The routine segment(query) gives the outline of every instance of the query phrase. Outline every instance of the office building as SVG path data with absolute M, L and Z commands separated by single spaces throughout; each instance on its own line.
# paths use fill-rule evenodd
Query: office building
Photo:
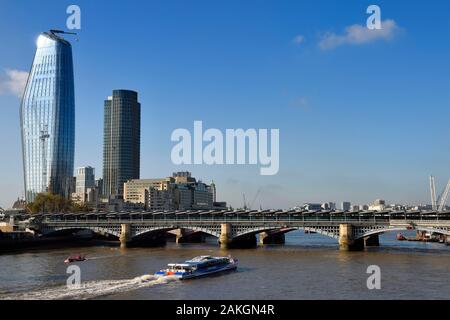
M 131 179 L 139 179 L 140 173 L 140 125 L 141 107 L 138 101 L 138 96 L 137 92 L 126 90 L 114 90 L 113 95 L 106 100 L 104 104 L 104 137 L 103 160 L 103 196 L 107 198 L 121 198 L 123 195 L 123 189 L 124 183 Z
M 171 177 L 156 179 L 135 179 L 127 181 L 124 185 L 124 202 L 134 204 L 144 204 L 148 210 L 191 210 L 212 209 L 216 207 L 224 208 L 227 203 L 217 203 L 214 201 L 215 185 L 212 187 L 192 177 L 190 172 L 175 172 Z
M 386 209 L 386 201 L 381 199 L 377 199 L 370 205 L 369 206 L 369 210 L 376 211 L 382 211 Z
M 216 187 L 214 181 L 212 181 L 210 185 L 211 192 L 213 196 L 213 201 L 214 203 L 217 202 L 216 189 Z
M 342 202 L 341 207 L 342 211 L 343 211 L 347 212 L 351 210 L 351 203 L 349 202 Z
M 301 206 L 302 211 L 303 210 L 310 211 L 318 211 L 322 210 L 322 204 L 316 203 L 306 203 Z
M 96 187 L 95 178 L 95 172 L 94 168 L 93 168 L 89 166 L 85 167 L 80 167 L 76 169 L 76 191 L 74 192 L 81 194 L 86 194 L 88 188 L 92 188 L 91 189 Z
M 36 51 L 24 92 L 20 110 L 25 194 L 27 203 L 33 201 L 38 193 L 48 192 L 68 198 L 73 191 L 72 187 L 74 163 L 75 131 L 75 108 L 72 48 L 69 42 L 52 32 L 44 32 L 38 38 Z

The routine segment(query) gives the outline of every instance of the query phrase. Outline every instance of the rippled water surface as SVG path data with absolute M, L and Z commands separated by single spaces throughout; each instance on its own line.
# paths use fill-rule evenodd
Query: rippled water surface
M 207 243 L 178 245 L 169 241 L 166 247 L 125 249 L 105 246 L 31 251 L 27 253 L 13 253 L 0 255 L 0 299 L 450 299 L 450 247 L 439 243 L 399 242 L 395 240 L 395 234 L 386 234 L 380 237 L 381 246 L 361 252 L 340 252 L 335 240 L 316 234 L 293 232 L 286 235 L 286 245 L 263 246 L 253 249 L 223 251 L 219 249 L 214 239 L 208 239 Z M 171 278 L 158 279 L 152 276 L 154 272 L 171 262 L 179 262 L 202 254 L 217 255 L 232 255 L 240 260 L 238 271 L 200 279 L 181 281 Z M 77 264 L 81 269 L 82 284 L 80 288 L 68 290 L 65 284 L 68 276 L 64 260 L 70 253 L 86 253 L 89 260 Z M 378 265 L 381 269 L 381 290 L 368 290 L 366 285 L 367 275 L 366 270 L 369 265 Z

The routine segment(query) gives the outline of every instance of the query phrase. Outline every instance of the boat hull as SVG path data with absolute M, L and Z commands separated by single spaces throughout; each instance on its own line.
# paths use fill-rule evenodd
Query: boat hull
M 215 268 L 208 269 L 206 270 L 202 270 L 191 273 L 187 273 L 179 272 L 173 273 L 161 271 L 155 273 L 156 276 L 172 276 L 177 278 L 181 280 L 185 280 L 203 277 L 223 272 L 229 271 L 233 271 L 237 269 L 237 263 L 232 263 L 227 265 Z

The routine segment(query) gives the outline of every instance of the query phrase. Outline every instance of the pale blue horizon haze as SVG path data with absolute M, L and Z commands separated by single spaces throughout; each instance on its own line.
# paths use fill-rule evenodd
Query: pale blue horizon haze
M 243 192 L 250 202 L 260 189 L 254 208 L 287 208 L 307 202 L 350 201 L 355 204 L 369 203 L 380 197 L 390 203 L 429 204 L 428 175 L 435 175 L 439 192 L 450 177 L 450 62 L 450 3 L 446 1 L 336 1 L 202 1 L 12 1 L 0 0 L 0 151 L 0 207 L 9 208 L 15 199 L 23 194 L 23 174 L 19 116 L 20 84 L 31 66 L 38 34 L 51 29 L 66 29 L 66 9 L 71 3 L 81 7 L 81 28 L 78 37 L 65 36 L 73 45 L 76 118 L 75 167 L 89 165 L 96 168 L 96 178 L 102 175 L 103 121 L 103 102 L 116 89 L 137 90 L 142 107 L 141 130 L 141 178 L 167 177 L 174 171 L 188 170 L 205 182 L 216 181 L 219 199 L 235 207 L 242 206 Z M 178 128 L 193 130 L 194 120 L 202 120 L 205 128 L 231 129 L 236 128 L 280 128 L 280 170 L 276 176 L 260 176 L 258 165 L 202 165 L 174 166 L 170 160 L 172 131 Z M 381 7 L 384 32 L 374 36 L 353 25 L 366 26 L 366 9 L 372 3 Z

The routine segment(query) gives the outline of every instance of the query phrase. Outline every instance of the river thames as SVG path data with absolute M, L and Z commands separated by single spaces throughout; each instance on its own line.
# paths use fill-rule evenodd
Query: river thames
M 336 240 L 316 234 L 305 234 L 301 232 L 291 232 L 286 235 L 286 244 L 263 246 L 252 249 L 221 250 L 213 237 L 200 244 L 177 244 L 169 241 L 165 247 L 121 249 L 117 247 L 104 246 L 58 249 L 37 249 L 26 252 L 0 254 L 0 299 L 166 299 L 173 300 L 196 299 L 403 299 L 450 299 L 450 246 L 435 243 L 396 241 L 394 232 L 380 236 L 380 247 L 373 247 L 361 252 L 339 252 Z M 230 254 L 239 259 L 238 271 L 199 279 L 183 281 L 168 278 L 157 279 L 152 276 L 154 272 L 164 267 L 167 263 L 184 261 L 198 255 L 225 255 Z M 88 260 L 77 264 L 81 269 L 81 288 L 68 290 L 65 283 L 69 275 L 64 260 L 70 253 L 86 253 Z M 369 265 L 378 265 L 381 269 L 381 290 L 368 290 L 366 283 L 369 276 L 366 272 Z

